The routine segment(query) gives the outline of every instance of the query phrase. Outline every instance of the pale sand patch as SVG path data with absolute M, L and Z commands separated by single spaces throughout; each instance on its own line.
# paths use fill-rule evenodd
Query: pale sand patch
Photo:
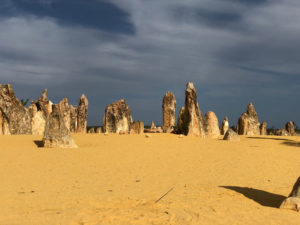
M 73 136 L 79 149 L 45 149 L 37 147 L 35 140 L 41 140 L 42 136 L 0 136 L 0 224 L 41 225 L 89 225 L 163 224 L 181 225 L 192 224 L 265 224 L 284 225 L 299 224 L 300 213 L 276 208 L 289 193 L 294 183 L 300 174 L 300 137 L 266 137 L 250 138 L 242 137 L 240 142 L 232 142 L 192 137 L 179 138 L 175 135 L 167 134 L 152 134 L 151 138 L 147 138 L 143 135 L 128 135 L 80 134 Z M 157 203 L 155 201 L 172 188 L 175 188 Z

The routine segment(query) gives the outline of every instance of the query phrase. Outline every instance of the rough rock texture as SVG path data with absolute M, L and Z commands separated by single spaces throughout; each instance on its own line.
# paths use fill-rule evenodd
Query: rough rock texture
M 259 123 L 257 114 L 254 107 L 252 103 L 249 103 L 248 107 L 247 108 L 247 112 L 243 113 L 240 118 L 239 118 L 237 127 L 237 131 L 239 135 L 260 135 L 260 128 L 259 130 L 260 123 Z
M 155 123 L 152 121 L 150 129 L 155 129 L 156 127 Z
M 228 129 L 228 130 L 225 134 L 223 138 L 223 140 L 227 140 L 232 141 L 230 140 L 239 141 L 240 139 L 240 138 L 238 134 L 231 129 Z
M 88 108 L 88 101 L 85 95 L 83 93 L 79 101 L 77 111 L 77 133 L 86 133 L 87 127 Z
M 280 207 L 282 209 L 288 209 L 298 211 L 300 211 L 300 177 L 299 177 L 293 187 L 292 191 L 288 197 L 282 203 Z
M 176 115 L 176 100 L 174 94 L 171 92 L 167 92 L 164 96 L 162 105 L 163 117 L 163 124 L 162 128 L 164 131 L 165 132 L 169 133 L 173 131 L 175 125 Z
M 217 138 L 220 136 L 220 132 L 218 119 L 214 112 L 210 111 L 209 111 L 205 114 L 204 121 L 204 129 L 206 137 Z
M 133 123 L 131 123 L 130 128 L 130 134 L 143 134 L 144 132 L 144 123 L 141 121 L 137 121 Z
M 46 121 L 52 110 L 52 104 L 49 100 L 47 96 L 47 89 L 45 89 L 41 96 L 35 101 L 31 102 L 31 103 L 28 109 L 30 113 L 31 118 L 32 130 L 32 134 L 41 135 L 43 135 L 45 130 Z
M 190 135 L 204 137 L 205 135 L 204 129 L 203 126 L 203 120 L 199 106 L 197 100 L 197 96 L 196 89 L 193 84 L 194 83 L 190 82 L 186 84 L 185 99 L 185 109 L 181 116 L 180 120 L 182 120 L 182 125 L 177 127 L 177 132 L 187 135 Z
M 221 135 L 225 135 L 225 134 L 229 128 L 229 122 L 228 117 L 225 117 L 223 121 L 220 129 L 220 133 Z
M 181 134 L 182 132 L 183 125 L 183 121 L 185 109 L 185 107 L 181 107 L 179 112 L 177 121 L 176 132 L 177 134 Z
M 99 126 L 96 130 L 96 133 L 103 133 L 102 130 L 101 126 L 100 128 Z
M 31 119 L 30 115 L 28 111 L 16 97 L 14 92 L 11 87 L 12 86 L 8 84 L 2 85 L 1 83 L 0 88 L 0 109 L 2 116 L 2 129 L 1 133 L 22 134 L 32 134 L 32 130 Z M 9 128 L 9 133 L 7 130 L 7 124 Z M 5 127 L 4 131 L 6 132 L 3 132 L 3 127 Z
M 263 121 L 260 126 L 260 135 L 267 135 L 267 123 L 264 121 Z
M 61 112 L 60 109 L 59 105 L 53 105 L 52 107 L 52 111 L 48 118 L 47 118 L 44 136 L 43 139 L 44 147 L 49 148 L 75 148 L 77 147 L 73 139 L 70 135 L 70 132 L 66 125 Z
M 70 124 L 71 120 L 70 111 L 70 107 L 68 103 L 68 99 L 66 98 L 64 98 L 59 104 L 60 112 L 63 119 L 67 128 L 70 130 Z
M 95 133 L 95 129 L 94 128 L 90 128 L 88 131 L 88 133 Z
M 0 108 L 0 135 L 9 135 L 10 133 L 9 127 L 8 120 L 4 114 L 2 112 Z
M 121 99 L 107 106 L 105 110 L 105 114 L 103 120 L 103 124 L 104 132 L 113 133 L 118 133 L 122 132 L 129 133 L 130 129 L 130 125 L 132 122 L 131 110 L 130 109 L 127 105 L 125 99 Z
M 70 132 L 74 133 L 75 131 L 76 133 L 77 127 L 77 107 L 76 107 L 72 105 L 70 105 Z
M 290 121 L 289 122 L 288 121 L 283 129 L 282 127 L 281 134 L 283 136 L 294 136 L 296 134 L 295 129 L 295 127 L 294 122 Z

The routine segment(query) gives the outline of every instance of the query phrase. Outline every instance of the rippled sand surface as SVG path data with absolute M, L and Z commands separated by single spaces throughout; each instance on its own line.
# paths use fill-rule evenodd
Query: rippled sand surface
M 82 134 L 73 136 L 79 149 L 44 149 L 38 147 L 41 136 L 0 136 L 0 225 L 111 225 L 151 224 L 162 225 L 217 224 L 231 225 L 238 224 L 264 224 L 285 225 L 300 224 L 300 213 L 276 208 L 290 192 L 294 183 L 300 174 L 300 137 L 242 137 L 240 142 L 231 142 L 191 137 L 178 138 L 178 136 L 169 134 L 152 134 L 149 139 L 142 135 L 124 135 Z

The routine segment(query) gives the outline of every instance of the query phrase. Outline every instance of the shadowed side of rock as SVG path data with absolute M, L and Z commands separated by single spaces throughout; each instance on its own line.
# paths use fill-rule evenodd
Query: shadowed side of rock
M 257 114 L 254 107 L 252 103 L 250 102 L 247 107 L 247 111 L 241 115 L 241 116 L 238 121 L 237 130 L 238 134 L 241 135 L 260 135 L 260 128 L 259 130 L 260 125 Z
M 267 123 L 264 121 L 263 121 L 260 126 L 260 135 L 267 135 Z
M 44 147 L 49 148 L 77 148 L 77 146 L 74 141 L 72 137 L 70 136 L 70 132 L 65 123 L 62 112 L 61 111 L 60 105 L 53 105 L 52 107 L 52 111 L 48 118 L 47 118 L 43 140 Z
M 103 120 L 103 126 L 104 132 L 111 133 L 129 133 L 130 131 L 130 125 L 132 122 L 131 110 L 130 109 L 127 105 L 125 99 L 121 99 L 107 106 L 105 110 L 105 114 Z
M 1 133 L 9 134 L 32 134 L 32 130 L 31 119 L 30 115 L 28 111 L 17 98 L 13 90 L 9 84 L 1 84 L 0 87 L 0 109 L 2 117 L 1 119 L 2 123 Z M 9 131 L 8 133 L 7 129 L 7 125 L 8 125 Z
M 290 194 L 282 203 L 280 207 L 282 209 L 288 209 L 300 212 L 300 177 L 299 177 L 294 185 Z
M 281 135 L 284 136 L 294 136 L 296 134 L 295 130 L 295 126 L 293 121 L 288 121 L 290 122 L 287 122 L 285 126 L 283 126 L 285 127 L 281 129 Z
M 239 135 L 231 129 L 228 129 L 228 130 L 225 134 L 223 138 L 223 140 L 234 141 L 239 141 L 240 139 Z

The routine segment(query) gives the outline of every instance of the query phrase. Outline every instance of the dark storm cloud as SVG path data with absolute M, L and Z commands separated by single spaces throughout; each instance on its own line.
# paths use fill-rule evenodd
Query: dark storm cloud
M 64 97 L 68 97 L 71 104 L 76 105 L 81 94 L 86 93 L 90 103 L 88 124 L 93 125 L 100 124 L 106 104 L 125 97 L 132 110 L 134 120 L 144 120 L 148 125 L 153 120 L 160 125 L 161 121 L 161 105 L 162 97 L 168 90 L 175 93 L 178 108 L 184 104 L 184 91 L 186 82 L 193 81 L 197 87 L 199 104 L 203 113 L 209 110 L 214 110 L 221 121 L 224 116 L 229 116 L 231 125 L 235 124 L 238 118 L 249 102 L 253 101 L 261 120 L 265 120 L 270 124 L 281 128 L 287 120 L 293 120 L 300 125 L 300 108 L 296 103 L 300 97 L 299 62 L 299 47 L 300 33 L 298 27 L 300 2 L 293 0 L 256 1 L 218 0 L 177 0 L 167 1 L 155 0 L 67 1 L 41 0 L 37 1 L 20 1 L 2 0 L 0 4 L 1 19 L 0 24 L 0 83 L 12 83 L 15 91 L 19 98 L 35 99 L 40 95 L 44 88 L 48 88 L 49 97 L 54 102 L 58 102 Z

